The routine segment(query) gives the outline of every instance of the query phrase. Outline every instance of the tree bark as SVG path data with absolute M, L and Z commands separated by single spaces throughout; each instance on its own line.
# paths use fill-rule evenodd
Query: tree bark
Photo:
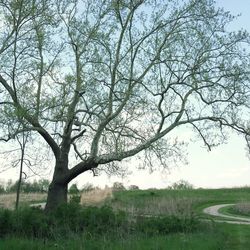
M 45 208 L 46 211 L 51 211 L 55 209 L 59 206 L 67 203 L 67 199 L 68 187 L 69 180 L 68 175 L 69 175 L 68 164 L 68 156 L 67 154 L 62 157 L 61 158 L 56 160 L 56 164 L 53 176 L 53 179 L 49 186 L 47 200 Z
M 61 183 L 57 183 L 57 182 L 53 180 L 49 186 L 48 195 L 46 204 L 45 209 L 46 212 L 52 211 L 62 204 L 66 204 L 67 202 L 68 184 L 67 182 Z
M 17 184 L 16 199 L 15 209 L 17 210 L 19 206 L 19 201 L 21 188 L 22 182 L 22 175 L 24 174 L 23 169 L 24 162 L 25 150 L 26 145 L 28 136 L 25 137 L 24 132 L 22 135 L 22 141 L 19 141 L 19 138 L 18 140 L 20 147 L 21 151 L 20 168 L 19 175 L 19 179 Z
M 70 144 L 65 144 L 62 150 L 61 148 L 60 156 L 56 158 L 56 163 L 52 181 L 49 186 L 48 192 L 47 203 L 46 201 L 45 211 L 48 212 L 55 210 L 58 206 L 62 205 L 67 203 L 68 185 L 69 182 L 76 177 L 82 173 L 95 168 L 98 166 L 92 159 L 87 160 L 76 165 L 73 168 L 69 169 L 68 166 L 68 153 L 70 149 Z

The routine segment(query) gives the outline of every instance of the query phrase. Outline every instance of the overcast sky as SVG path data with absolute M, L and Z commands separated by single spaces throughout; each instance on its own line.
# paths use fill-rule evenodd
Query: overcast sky
M 91 182 L 97 185 L 109 185 L 116 180 L 123 181 L 125 185 L 136 184 L 143 188 L 151 188 L 149 187 L 163 188 L 178 180 L 183 179 L 188 181 L 196 187 L 208 187 L 212 188 L 241 186 L 250 185 L 250 161 L 247 155 L 246 146 L 244 139 L 235 134 L 232 134 L 226 145 L 222 145 L 214 149 L 210 152 L 203 146 L 202 142 L 190 143 L 188 150 L 188 164 L 170 170 L 170 171 L 155 172 L 151 174 L 147 170 L 141 171 L 134 171 L 133 174 L 121 180 L 113 177 L 109 179 L 102 176 L 93 178 L 91 175 L 84 174 L 76 180 L 77 184 L 80 186 L 87 182 Z M 250 32 L 250 17 L 249 13 L 250 7 L 250 0 L 217 0 L 216 2 L 218 6 L 223 7 L 226 11 L 230 11 L 233 15 L 242 14 L 230 26 L 231 30 L 245 29 Z M 138 162 L 134 162 L 131 165 L 135 166 Z
M 114 181 L 121 181 L 126 185 L 136 184 L 140 186 L 140 188 L 151 188 L 149 187 L 163 188 L 178 180 L 183 179 L 188 181 L 196 187 L 207 187 L 214 188 L 221 187 L 250 186 L 250 161 L 247 155 L 244 139 L 235 134 L 232 134 L 226 145 L 222 145 L 209 152 L 203 146 L 202 142 L 190 143 L 188 150 L 188 164 L 171 170 L 170 172 L 155 172 L 151 174 L 147 170 L 141 171 L 136 171 L 131 175 L 123 179 L 118 179 L 114 177 L 110 178 L 103 175 L 98 177 L 94 177 L 90 174 L 84 174 L 77 178 L 74 182 L 81 186 L 88 182 L 101 186 L 107 185 L 111 186 Z M 250 32 L 250 17 L 249 13 L 250 7 L 250 0 L 217 0 L 217 5 L 229 11 L 234 15 L 241 13 L 241 15 L 230 27 L 235 30 L 243 28 Z M 13 179 L 18 179 L 17 171 L 12 171 L 0 173 L 0 180 L 12 178 Z M 131 165 L 135 166 L 138 162 L 133 162 Z
M 135 184 L 139 185 L 142 188 L 147 188 L 152 187 L 163 188 L 178 180 L 183 179 L 188 181 L 196 187 L 208 187 L 212 188 L 225 187 L 230 187 L 250 185 L 250 161 L 247 155 L 246 146 L 244 139 L 235 134 L 232 134 L 226 145 L 222 145 L 215 148 L 210 152 L 203 146 L 202 142 L 190 143 L 188 150 L 188 164 L 171 170 L 168 172 L 155 172 L 151 174 L 147 171 L 136 171 L 131 175 L 129 177 L 122 180 L 126 185 Z M 250 0 L 217 0 L 216 4 L 235 15 L 240 14 L 242 15 L 230 25 L 231 30 L 245 29 L 250 32 L 250 17 L 249 13 L 250 7 Z M 103 176 L 93 178 L 90 176 L 83 175 L 77 179 L 77 182 L 80 186 L 88 181 L 101 185 L 105 183 L 109 185 L 117 178 L 106 179 L 104 180 Z M 138 163 L 134 162 L 135 166 Z

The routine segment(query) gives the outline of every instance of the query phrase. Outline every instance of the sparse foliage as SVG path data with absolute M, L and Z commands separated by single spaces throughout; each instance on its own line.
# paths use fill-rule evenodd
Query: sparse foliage
M 94 185 L 90 183 L 86 183 L 81 189 L 81 191 L 86 192 L 87 192 L 91 191 L 95 189 Z

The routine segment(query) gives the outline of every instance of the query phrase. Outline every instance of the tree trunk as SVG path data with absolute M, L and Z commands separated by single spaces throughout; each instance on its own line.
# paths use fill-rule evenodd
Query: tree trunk
M 55 183 L 57 182 L 53 180 L 49 186 L 48 195 L 46 204 L 45 211 L 51 211 L 55 209 L 60 205 L 62 204 L 66 204 L 67 202 L 68 184 L 69 183 Z
M 46 212 L 51 211 L 55 209 L 60 205 L 62 204 L 66 204 L 67 202 L 68 185 L 69 181 L 67 177 L 68 177 L 68 171 L 69 173 L 68 167 L 68 163 L 67 154 L 63 157 L 57 160 L 56 163 L 55 169 L 52 182 L 50 183 L 48 191 L 48 195 L 46 204 L 45 208 Z
M 20 164 L 19 179 L 17 184 L 16 199 L 15 209 L 17 210 L 19 205 L 19 200 L 21 187 L 22 181 L 23 168 L 24 156 L 24 148 L 21 148 L 21 160 Z
M 16 201 L 15 208 L 17 211 L 19 204 L 20 193 L 22 181 L 23 170 L 24 160 L 25 152 L 25 148 L 27 141 L 28 136 L 26 134 L 26 138 L 23 132 L 22 134 L 22 141 L 18 139 L 19 145 L 20 145 L 21 153 L 20 165 L 19 178 L 17 185 L 16 197 Z
M 45 209 L 47 213 L 48 212 L 52 211 L 62 204 L 66 204 L 67 202 L 68 184 L 69 182 L 80 174 L 84 172 L 94 168 L 98 165 L 91 160 L 87 161 L 84 163 L 82 162 L 78 164 L 73 168 L 69 170 L 68 167 L 68 154 L 63 154 L 62 152 L 62 157 L 59 159 L 57 159 L 54 173 L 52 182 L 49 186 L 48 195 Z

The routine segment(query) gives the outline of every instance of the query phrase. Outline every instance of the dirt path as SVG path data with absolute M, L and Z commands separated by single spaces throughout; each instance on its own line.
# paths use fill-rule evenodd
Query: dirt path
M 30 207 L 38 207 L 42 209 L 46 209 L 45 208 L 46 203 L 44 202 L 40 203 L 35 203 L 30 205 Z
M 250 219 L 246 218 L 244 218 L 236 216 L 226 215 L 219 212 L 219 209 L 224 207 L 229 206 L 236 205 L 234 204 L 218 204 L 220 205 L 215 205 L 208 207 L 203 210 L 204 213 L 214 216 L 220 217 L 223 218 L 232 219 L 235 221 L 229 220 L 221 220 L 217 219 L 214 221 L 219 222 L 224 222 L 234 224 L 245 224 L 250 225 Z

